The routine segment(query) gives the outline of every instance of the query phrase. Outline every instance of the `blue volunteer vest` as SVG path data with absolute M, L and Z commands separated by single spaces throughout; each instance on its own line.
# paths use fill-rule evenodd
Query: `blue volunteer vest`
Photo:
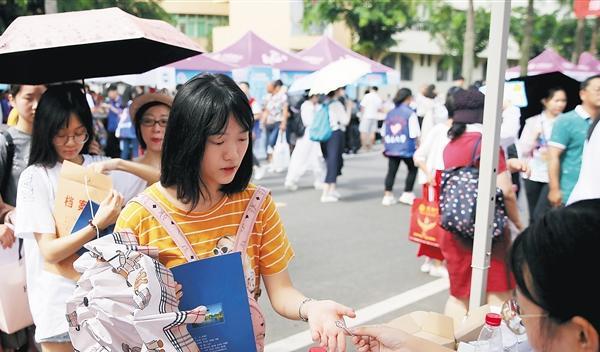
M 412 157 L 416 149 L 415 139 L 410 138 L 409 129 L 409 118 L 414 112 L 411 108 L 404 104 L 402 104 L 397 106 L 392 110 L 388 112 L 384 123 L 385 133 L 383 137 L 384 141 L 384 156 L 404 157 L 407 158 Z

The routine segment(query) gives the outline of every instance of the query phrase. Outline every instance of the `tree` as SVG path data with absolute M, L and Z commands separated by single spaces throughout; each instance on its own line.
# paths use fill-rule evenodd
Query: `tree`
M 575 45 L 574 49 L 572 53 L 571 60 L 573 63 L 577 63 L 580 55 L 583 51 L 584 45 L 584 35 L 586 24 L 585 18 L 577 18 L 577 24 L 575 32 Z
M 527 54 L 524 53 L 525 29 L 527 27 L 522 24 L 527 21 L 529 9 L 525 8 L 517 8 L 513 10 L 513 15 L 511 18 L 510 33 L 520 45 L 520 50 L 522 54 L 522 60 L 528 61 L 531 57 L 536 56 L 542 52 L 546 48 L 551 46 L 556 36 L 565 36 L 565 33 L 557 33 L 557 27 L 559 26 L 558 13 L 553 13 L 542 15 L 538 15 L 534 12 L 532 24 L 532 31 L 530 36 L 530 48 Z
M 532 37 L 533 33 L 534 19 L 535 15 L 534 10 L 534 0 L 528 0 L 527 12 L 525 25 L 523 33 L 523 38 L 520 46 L 521 56 L 519 61 L 520 69 L 520 76 L 527 76 L 528 63 L 530 55 L 533 38 Z
M 479 53 L 485 49 L 487 45 L 489 37 L 490 15 L 485 9 L 479 8 L 474 11 L 474 21 L 473 31 L 474 35 L 473 48 L 471 52 L 467 57 L 471 58 L 471 63 L 467 65 L 464 64 L 465 54 L 465 40 L 467 29 L 467 15 L 466 11 L 457 9 L 447 3 L 439 1 L 433 1 L 431 2 L 426 2 L 427 8 L 427 15 L 421 24 L 439 43 L 442 47 L 446 54 L 442 62 L 445 66 L 462 67 L 462 74 L 465 78 L 472 73 L 475 54 Z M 454 76 L 458 76 L 459 72 L 454 72 Z
M 0 0 L 0 35 L 14 19 L 20 16 L 44 14 L 46 5 L 50 5 L 50 9 L 54 10 L 54 8 L 60 12 L 75 11 L 113 7 L 118 7 L 127 12 L 139 17 L 171 21 L 171 17 L 160 5 L 159 0 L 50 0 Z
M 598 31 L 600 31 L 600 17 L 596 17 L 594 21 L 591 40 L 589 50 L 589 52 L 595 55 L 597 54 L 597 50 L 599 38 L 598 35 Z
M 474 66 L 474 58 L 475 54 L 474 50 L 475 42 L 475 30 L 474 26 L 475 18 L 474 20 L 475 14 L 473 0 L 468 0 L 468 7 L 466 13 L 466 26 L 465 30 L 463 54 L 462 65 L 462 71 L 465 82 L 468 85 L 472 83 L 472 73 Z
M 164 20 L 169 22 L 172 20 L 170 15 L 162 8 L 158 0 L 58 0 L 58 12 L 76 11 L 114 7 L 118 7 L 123 10 L 138 17 L 152 19 Z
M 353 49 L 373 59 L 379 61 L 391 46 L 395 44 L 392 35 L 408 28 L 412 25 L 416 16 L 416 0 L 329 0 L 325 1 L 309 0 L 304 0 L 304 23 L 305 27 L 315 24 L 332 23 L 338 21 L 344 21 L 351 30 L 354 36 L 358 37 Z
M 0 0 L 0 34 L 4 32 L 4 31 L 13 20 L 18 17 L 23 15 L 44 14 L 44 0 Z

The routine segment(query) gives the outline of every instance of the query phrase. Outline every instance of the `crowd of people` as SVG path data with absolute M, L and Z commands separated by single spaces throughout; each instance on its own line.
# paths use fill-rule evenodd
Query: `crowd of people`
M 198 259 L 214 256 L 220 240 L 228 235 L 221 229 L 238 228 L 243 212 L 257 187 L 249 181 L 259 183 L 266 171 L 279 172 L 273 166 L 279 142 L 289 144 L 290 152 L 284 187 L 295 192 L 304 173 L 311 171 L 322 203 L 334 203 L 344 199 L 336 187 L 344 166 L 344 153 L 371 152 L 380 137 L 384 152 L 369 154 L 387 161 L 387 175 L 382 175 L 383 207 L 397 204 L 393 189 L 398 170 L 403 163 L 409 168 L 400 202 L 411 206 L 415 200 L 415 182 L 440 192 L 444 189 L 441 180 L 443 170 L 480 166 L 484 97 L 477 87 L 454 86 L 443 100 L 432 85 L 426 85 L 416 94 L 403 87 L 388 102 L 380 98 L 377 87 L 371 87 L 359 102 L 347 97 L 343 86 L 323 96 L 308 95 L 294 100 L 279 79 L 270 83 L 261 102 L 251 96 L 248 82 L 236 82 L 224 75 L 198 75 L 179 88 L 174 98 L 166 92 L 147 92 L 133 87 L 118 95 L 117 86 L 108 86 L 106 102 L 94 97 L 95 93 L 78 84 L 11 86 L 9 126 L 0 136 L 0 251 L 22 244 L 26 261 L 28 296 L 35 329 L 31 327 L 10 335 L 1 332 L 1 349 L 25 351 L 40 344 L 42 351 L 72 351 L 64 304 L 75 288 L 77 274 L 72 265 L 65 272 L 63 264 L 103 230 L 116 223 L 116 231 L 130 231 L 140 244 L 159 247 L 159 260 L 167 269 L 185 262 L 185 256 L 171 237 L 166 236 L 160 222 L 139 203 L 129 202 L 142 192 L 166 209 L 187 236 Z M 592 281 L 581 268 L 593 267 L 591 253 L 597 244 L 599 201 L 582 199 L 600 198 L 595 161 L 599 146 L 600 76 L 592 76 L 581 83 L 580 105 L 565 114 L 567 92 L 561 87 L 551 87 L 542 101 L 544 111 L 527 119 L 519 138 L 519 110 L 507 102 L 504 108 L 496 180 L 509 224 L 492 246 L 487 288 L 487 302 L 497 305 L 512 298 L 515 288 L 532 346 L 537 351 L 600 351 L 598 305 L 593 303 Z M 346 350 L 346 332 L 335 323 L 356 315 L 352 309 L 332 301 L 311 299 L 295 288 L 286 267 L 295 255 L 271 195 L 266 196 L 249 239 L 245 271 L 257 289 L 262 278 L 273 310 L 288 319 L 308 321 L 313 339 L 330 350 Z M 111 176 L 113 187 L 87 226 L 68 236 L 58 236 L 53 215 L 61 169 L 65 160 Z M 427 258 L 421 269 L 435 276 L 449 276 L 450 294 L 444 313 L 457 317 L 466 315 L 471 281 L 472 243 L 446 230 L 435 246 L 421 245 L 418 254 Z M 399 351 L 411 347 L 411 336 L 386 327 L 363 327 L 353 330 L 353 342 L 360 351 Z M 523 175 L 529 213 L 529 224 L 524 222 L 516 204 L 521 181 L 510 174 Z M 311 127 L 325 117 L 329 137 L 317 141 L 311 137 Z M 261 162 L 253 152 L 263 148 L 267 158 Z M 104 124 L 92 115 L 105 114 Z

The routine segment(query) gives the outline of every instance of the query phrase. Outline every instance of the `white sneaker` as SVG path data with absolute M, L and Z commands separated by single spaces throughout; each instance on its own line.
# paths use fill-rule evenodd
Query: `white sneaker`
M 324 186 L 324 183 L 323 182 L 315 181 L 313 184 L 314 189 L 317 190 L 323 190 Z
M 399 197 L 398 201 L 405 204 L 410 205 L 412 205 L 416 197 L 415 196 L 413 192 L 405 192 Z
M 289 191 L 296 191 L 298 189 L 298 185 L 292 182 L 286 182 L 284 185 L 285 189 Z
M 390 206 L 396 204 L 397 202 L 394 196 L 392 195 L 390 196 L 384 196 L 382 200 L 382 205 L 385 206 Z
M 264 177 L 265 173 L 265 168 L 264 168 L 260 166 L 254 166 L 254 173 L 253 178 L 256 180 L 260 180 Z
M 339 199 L 342 198 L 340 193 L 336 190 L 334 190 L 330 192 L 330 196 L 331 195 L 334 197 Z
M 326 195 L 322 195 L 320 201 L 323 203 L 327 203 L 338 202 L 339 200 L 338 198 L 330 194 Z
M 447 278 L 448 276 L 448 272 L 445 266 L 443 265 L 432 265 L 430 270 L 428 274 L 434 277 L 442 277 Z
M 425 273 L 429 273 L 431 271 L 432 267 L 432 266 L 429 259 L 426 259 L 424 263 L 421 265 L 420 270 L 421 272 Z

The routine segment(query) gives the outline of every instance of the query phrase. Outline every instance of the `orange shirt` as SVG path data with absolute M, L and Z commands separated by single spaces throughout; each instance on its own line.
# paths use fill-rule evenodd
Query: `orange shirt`
M 234 243 L 236 234 L 243 214 L 256 186 L 250 185 L 242 192 L 227 196 L 211 209 L 205 212 L 188 212 L 174 206 L 163 194 L 156 183 L 143 191 L 161 204 L 161 205 L 178 224 L 200 259 L 206 258 L 231 251 Z M 258 215 L 250 236 L 245 261 L 246 278 L 256 282 L 249 287 L 251 292 L 257 287 L 259 275 L 272 275 L 285 270 L 294 255 L 272 197 L 268 194 Z M 175 243 L 155 218 L 139 203 L 131 202 L 122 211 L 116 223 L 116 231 L 130 229 L 138 238 L 139 244 L 159 247 L 159 261 L 170 268 L 187 262 Z

